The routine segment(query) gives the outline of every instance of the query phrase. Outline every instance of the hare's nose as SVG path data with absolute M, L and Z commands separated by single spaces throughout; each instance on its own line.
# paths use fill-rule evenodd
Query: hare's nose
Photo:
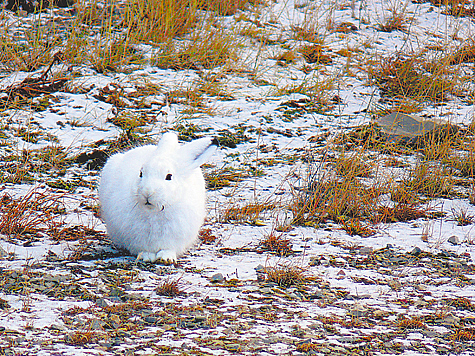
M 146 195 L 144 196 L 145 200 L 145 204 L 146 206 L 150 206 L 153 205 L 150 201 L 151 195 L 150 193 L 150 195 Z

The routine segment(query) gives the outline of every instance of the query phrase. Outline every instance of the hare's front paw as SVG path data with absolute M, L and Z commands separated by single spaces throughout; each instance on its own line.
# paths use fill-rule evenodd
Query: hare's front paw
M 166 264 L 170 264 L 176 262 L 177 259 L 176 252 L 172 250 L 160 250 L 160 251 L 156 253 L 143 251 L 138 254 L 137 258 L 138 260 L 142 260 L 145 262 L 154 262 L 158 260 L 163 263 Z
M 173 263 L 177 261 L 177 256 L 175 251 L 171 250 L 161 250 L 156 254 L 156 258 L 158 261 L 158 259 L 162 261 L 167 264 L 169 263 Z
M 137 257 L 137 260 L 142 260 L 145 262 L 153 262 L 157 260 L 157 254 L 152 252 L 147 252 L 143 251 L 139 253 Z

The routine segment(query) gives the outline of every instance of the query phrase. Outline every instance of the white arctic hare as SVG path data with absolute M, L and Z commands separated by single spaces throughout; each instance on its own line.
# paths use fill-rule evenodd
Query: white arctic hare
M 132 254 L 145 261 L 155 261 L 159 259 L 169 262 L 173 262 L 194 243 L 205 216 L 205 184 L 200 165 L 204 163 L 216 149 L 219 141 L 209 138 L 202 138 L 183 145 L 179 144 L 175 133 L 169 132 L 164 134 L 158 144 L 140 147 L 111 156 L 102 170 L 99 188 L 99 195 L 102 217 L 105 222 L 109 236 L 117 247 L 126 249 Z

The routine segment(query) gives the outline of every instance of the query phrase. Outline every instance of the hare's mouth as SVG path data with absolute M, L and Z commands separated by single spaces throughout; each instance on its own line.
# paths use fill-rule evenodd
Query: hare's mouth
M 164 205 L 157 205 L 153 204 L 147 199 L 144 204 L 145 207 L 152 210 L 152 209 L 156 209 L 160 211 L 162 211 L 166 208 L 165 207 Z

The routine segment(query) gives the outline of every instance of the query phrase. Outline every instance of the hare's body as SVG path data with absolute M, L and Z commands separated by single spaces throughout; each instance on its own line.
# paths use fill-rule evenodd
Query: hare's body
M 124 153 L 116 154 L 109 159 L 102 171 L 99 192 L 101 207 L 101 214 L 106 224 L 108 233 L 113 243 L 118 247 L 127 249 L 131 253 L 146 261 L 154 261 L 158 259 L 173 261 L 194 243 L 205 217 L 205 183 L 200 166 L 212 152 L 215 142 L 205 138 L 180 146 L 175 135 L 168 132 L 156 146 L 152 145 L 136 148 Z

